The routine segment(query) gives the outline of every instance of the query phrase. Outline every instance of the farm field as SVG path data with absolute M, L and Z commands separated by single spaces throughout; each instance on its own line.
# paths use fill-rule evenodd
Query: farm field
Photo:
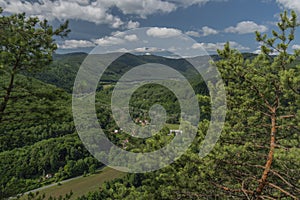
M 50 196 L 54 197 L 59 198 L 60 195 L 64 196 L 72 191 L 73 193 L 71 199 L 76 199 L 76 198 L 86 194 L 89 192 L 93 192 L 99 190 L 99 189 L 104 182 L 112 180 L 121 177 L 125 175 L 125 173 L 116 170 L 108 167 L 106 167 L 101 170 L 98 171 L 94 174 L 84 177 L 77 178 L 63 183 L 60 186 L 57 182 L 57 184 L 51 187 L 46 188 L 39 191 L 39 194 L 45 194 L 47 200 Z M 24 195 L 24 196 L 19 199 L 27 199 L 27 195 Z

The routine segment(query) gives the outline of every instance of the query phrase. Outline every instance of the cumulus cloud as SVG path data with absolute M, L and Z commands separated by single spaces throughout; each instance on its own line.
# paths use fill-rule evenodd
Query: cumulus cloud
M 193 43 L 192 49 L 200 49 L 202 48 L 206 50 L 207 51 L 216 51 L 217 49 L 221 49 L 223 45 L 220 43 L 195 43 L 194 45 Z
M 158 12 L 167 13 L 174 11 L 177 7 L 174 3 L 166 1 L 158 0 L 121 0 L 123 1 L 115 0 L 97 0 L 93 1 L 85 0 L 41 0 L 34 2 L 27 0 L 0 0 L 0 6 L 4 8 L 4 11 L 11 13 L 15 13 L 26 12 L 28 15 L 37 16 L 41 18 L 46 18 L 50 20 L 55 19 L 61 20 L 70 19 L 79 19 L 84 20 L 98 24 L 110 24 L 114 28 L 118 28 L 125 23 L 117 16 L 112 15 L 110 11 L 112 7 L 116 7 L 120 9 L 124 14 L 135 14 L 141 17 L 145 17 Z M 129 21 L 127 26 L 130 28 L 134 26 L 136 27 L 140 24 Z
M 300 49 L 300 45 L 296 44 L 292 46 L 292 48 L 293 50 Z
M 225 32 L 230 33 L 246 34 L 250 33 L 254 33 L 256 31 L 262 32 L 266 32 L 268 29 L 267 27 L 263 25 L 259 25 L 252 21 L 242 21 L 244 22 L 240 22 L 234 27 L 232 26 L 225 29 Z
M 211 0 L 183 0 L 185 1 L 181 0 L 173 0 L 173 2 L 175 2 L 180 5 L 184 7 L 188 7 L 192 5 L 203 5 Z
M 124 38 L 125 40 L 133 42 L 133 41 L 137 41 L 138 39 L 137 35 L 133 34 L 131 35 L 126 35 Z
M 202 33 L 200 34 L 199 32 L 195 31 L 188 31 L 184 33 L 186 34 L 193 37 L 199 37 L 203 36 L 203 37 L 211 35 L 215 35 L 219 33 L 220 32 L 216 30 L 207 26 L 203 26 L 205 27 L 202 27 L 200 31 Z
M 152 27 L 154 28 L 149 28 L 146 33 L 147 33 L 148 36 L 160 38 L 167 38 L 179 36 L 182 34 L 181 30 L 176 29 L 172 28 L 168 28 L 164 27 L 162 28 L 156 27 Z
M 139 27 L 140 25 L 140 23 L 135 21 L 130 20 L 127 24 L 127 29 L 134 29 Z
M 197 49 L 202 48 L 206 50 L 207 51 L 216 51 L 218 49 L 223 49 L 225 44 L 227 43 L 223 42 L 221 43 L 196 43 L 192 45 L 192 49 Z M 249 50 L 249 48 L 247 47 L 245 47 L 238 43 L 234 41 L 230 41 L 229 43 L 232 48 L 240 50 Z
M 284 8 L 286 9 L 290 9 L 295 10 L 299 15 L 300 13 L 300 1 L 296 0 L 276 0 L 276 2 Z
M 126 33 L 117 31 L 119 32 L 113 32 L 111 36 L 107 36 L 94 40 L 94 43 L 101 46 L 110 46 L 124 44 L 126 42 L 132 42 L 137 41 L 139 40 L 138 36 L 134 34 L 128 35 L 126 35 Z
M 46 18 L 50 20 L 56 19 L 60 20 L 71 19 L 78 20 L 78 19 L 100 24 L 109 24 L 114 28 L 118 28 L 121 26 L 127 26 L 128 29 L 139 27 L 139 23 L 131 21 L 125 24 L 121 19 L 121 18 L 111 13 L 111 8 L 117 7 L 124 15 L 135 15 L 142 18 L 145 18 L 150 15 L 157 13 L 169 13 L 174 11 L 180 7 L 187 7 L 195 4 L 202 5 L 210 1 L 218 1 L 216 0 L 187 0 L 183 1 L 179 0 L 92 0 L 40 0 L 36 1 L 28 0 L 0 0 L 0 7 L 4 8 L 4 11 L 11 13 L 15 13 L 26 12 L 28 15 L 37 16 L 41 18 Z M 225 0 L 218 0 L 223 1 Z
M 124 43 L 124 40 L 120 38 L 113 36 L 105 36 L 107 37 L 100 38 L 95 40 L 94 42 L 98 45 L 103 46 L 107 46 L 118 45 Z
M 85 40 L 65 40 L 63 44 L 58 46 L 60 47 L 58 48 L 65 49 L 73 49 L 82 48 L 93 47 L 96 45 L 93 42 Z
M 200 37 L 200 36 L 199 32 L 193 31 L 188 31 L 184 33 L 186 34 L 193 37 Z
M 251 53 L 255 54 L 260 54 L 262 52 L 261 49 L 257 49 Z
M 127 42 L 134 42 L 139 40 L 138 36 L 134 34 L 126 34 L 126 32 L 116 31 L 111 34 L 111 36 L 107 36 L 97 39 L 91 40 L 93 41 L 83 40 L 65 40 L 63 44 L 59 45 L 59 48 L 64 49 L 73 49 L 82 48 L 93 47 L 97 45 L 104 46 L 110 46 L 123 44 Z M 120 49 L 119 52 L 124 51 L 128 51 L 125 49 Z
M 116 18 L 115 19 L 111 24 L 112 28 L 117 28 L 121 27 L 124 23 L 120 18 Z M 110 17 L 114 18 L 113 16 Z
M 107 12 L 107 7 L 94 6 L 87 1 L 88 0 L 83 1 L 75 0 L 68 1 L 64 0 L 41 0 L 38 2 L 33 2 L 17 0 L 0 0 L 0 6 L 4 8 L 4 11 L 11 13 L 19 13 L 24 12 L 31 16 L 37 16 L 41 18 L 46 18 L 50 20 L 56 19 L 61 20 L 72 19 L 76 20 L 80 19 L 98 24 L 110 24 L 114 28 L 118 28 L 125 23 L 118 17 L 111 14 Z
M 135 14 L 140 16 L 144 18 L 149 15 L 152 14 L 159 12 L 166 13 L 172 12 L 172 11 L 176 10 L 177 6 L 173 3 L 167 1 L 155 0 L 105 0 L 98 0 L 98 1 L 100 5 L 104 2 L 112 4 L 109 6 L 115 6 L 119 8 L 124 14 Z
M 207 26 L 203 26 L 205 27 L 202 27 L 201 32 L 202 30 L 202 36 L 206 36 L 218 34 L 219 32 L 216 30 Z

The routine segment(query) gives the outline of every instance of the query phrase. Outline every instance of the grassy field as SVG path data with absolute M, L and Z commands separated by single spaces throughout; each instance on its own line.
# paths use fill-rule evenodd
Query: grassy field
M 49 196 L 55 197 L 59 197 L 60 195 L 65 196 L 65 194 L 68 194 L 72 189 L 73 193 L 73 194 L 71 199 L 75 199 L 78 197 L 88 193 L 88 192 L 93 191 L 99 190 L 99 188 L 105 181 L 109 181 L 119 177 L 125 176 L 125 172 L 121 172 L 111 168 L 105 167 L 105 168 L 99 171 L 95 174 L 85 177 L 78 178 L 62 184 L 63 185 L 56 185 L 39 191 L 39 194 L 44 194 L 45 192 L 46 198 L 47 200 Z M 24 195 L 21 199 L 25 200 L 27 195 Z

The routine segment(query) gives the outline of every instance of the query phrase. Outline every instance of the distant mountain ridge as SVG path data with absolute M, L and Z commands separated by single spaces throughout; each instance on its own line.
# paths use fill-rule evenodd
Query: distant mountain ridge
M 134 55 L 129 53 L 125 53 L 111 64 L 103 75 L 100 81 L 108 83 L 112 83 L 117 82 L 119 78 L 132 68 L 142 64 L 151 63 L 157 63 L 169 66 L 178 71 L 183 75 L 190 80 L 196 79 L 200 77 L 197 71 L 184 59 L 175 59 L 163 57 L 155 55 Z M 60 54 L 54 54 L 53 57 L 54 61 L 47 69 L 32 76 L 46 83 L 52 84 L 58 87 L 63 89 L 69 93 L 72 93 L 73 86 L 76 76 L 81 64 L 88 55 L 87 53 L 81 52 L 74 52 L 76 53 Z M 257 55 L 250 53 L 245 53 L 244 56 L 251 59 Z M 220 60 L 219 56 L 215 55 L 209 56 L 215 61 Z

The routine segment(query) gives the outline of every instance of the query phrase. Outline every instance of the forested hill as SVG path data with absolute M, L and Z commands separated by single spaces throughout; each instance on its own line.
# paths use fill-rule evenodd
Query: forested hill
M 1 152 L 33 144 L 38 141 L 50 138 L 57 137 L 68 134 L 73 133 L 75 129 L 73 123 L 71 111 L 71 95 L 66 92 L 62 89 L 57 87 L 40 81 L 33 78 L 29 78 L 19 74 L 16 78 L 16 83 L 11 98 L 5 111 L 4 116 L 1 122 L 0 130 Z M 8 81 L 7 79 L 2 82 Z
M 177 134 L 181 134 L 183 142 L 190 131 L 184 127 L 190 123 L 182 117 L 181 102 L 171 90 L 158 84 L 146 84 L 136 90 L 131 96 L 128 108 L 132 121 L 141 127 L 151 125 L 151 108 L 157 103 L 166 109 L 166 123 L 149 138 L 136 138 L 136 131 L 118 126 L 112 114 L 112 95 L 114 87 L 119 78 L 135 66 L 150 63 L 157 63 L 167 65 L 178 71 L 190 81 L 196 95 L 185 95 L 184 99 L 189 100 L 195 97 L 198 101 L 200 116 L 195 137 L 183 155 L 168 166 L 152 172 L 130 174 L 103 184 L 100 189 L 80 197 L 79 200 L 122 199 L 250 199 L 256 200 L 273 199 L 300 199 L 300 49 L 294 49 L 295 30 L 300 26 L 296 13 L 293 11 L 281 13 L 277 29 L 272 31 L 270 36 L 264 33 L 256 32 L 256 41 L 261 45 L 259 54 L 243 53 L 230 47 L 230 42 L 226 42 L 223 49 L 217 50 L 218 56 L 212 56 L 224 82 L 214 81 L 208 83 L 215 92 L 209 93 L 206 85 L 193 67 L 183 59 L 173 59 L 151 55 L 141 55 L 125 54 L 112 63 L 101 78 L 95 96 L 95 108 L 98 121 L 103 131 L 113 144 L 131 153 L 144 153 L 162 149 L 173 140 Z M 80 175 L 94 174 L 103 164 L 98 161 L 86 150 L 75 129 L 72 113 L 72 88 L 78 69 L 88 54 L 80 53 L 53 55 L 57 48 L 54 37 L 66 37 L 70 31 L 67 21 L 55 29 L 45 21 L 40 22 L 38 18 L 27 18 L 25 13 L 9 16 L 3 15 L 0 7 L 0 89 L 0 199 L 5 199 L 42 186 Z M 118 165 L 118 161 L 124 159 L 124 155 L 111 148 L 109 160 Z M 138 164 L 143 168 L 153 165 L 141 154 L 137 154 Z M 177 148 L 170 148 L 170 153 L 164 154 L 156 161 L 171 160 Z M 89 132 L 84 137 L 91 141 L 100 140 Z M 36 196 L 29 195 L 28 199 L 44 199 L 43 193 Z M 226 103 L 219 89 L 226 88 Z M 195 109 L 194 104 L 188 104 L 187 110 Z M 93 128 L 88 120 L 84 126 Z M 179 86 L 180 82 L 174 82 L 174 87 Z M 71 199 L 67 196 L 58 199 Z M 178 87 L 182 92 L 187 89 Z M 226 113 L 226 120 L 221 116 Z M 127 100 L 121 96 L 120 101 Z M 214 105 L 210 102 L 215 98 Z
M 54 55 L 54 62 L 44 71 L 31 75 L 17 75 L 16 83 L 0 126 L 0 139 L 1 143 L 0 156 L 0 183 L 1 187 L 0 197 L 7 197 L 39 187 L 51 182 L 58 181 L 86 173 L 92 173 L 102 164 L 93 158 L 85 148 L 77 135 L 73 121 L 71 106 L 71 94 L 74 80 L 81 63 L 88 54 L 82 53 L 72 53 L 74 54 Z M 119 189 L 114 188 L 120 183 L 125 183 L 119 188 L 129 193 L 129 188 L 124 188 L 126 184 L 135 190 L 132 196 L 144 193 L 145 197 L 159 198 L 165 192 L 167 196 L 171 194 L 172 198 L 179 195 L 186 197 L 193 194 L 181 193 L 183 188 L 197 191 L 198 184 L 206 180 L 213 182 L 209 174 L 213 176 L 224 177 L 223 171 L 211 170 L 217 166 L 210 166 L 216 162 L 225 167 L 230 166 L 223 161 L 228 161 L 235 156 L 238 161 L 240 152 L 247 157 L 256 145 L 263 145 L 263 142 L 254 142 L 252 137 L 243 136 L 244 132 L 236 132 L 217 146 L 216 152 L 228 152 L 223 155 L 212 154 L 218 158 L 208 157 L 203 162 L 197 157 L 187 154 L 171 166 L 158 172 L 141 175 L 129 175 L 122 179 L 106 184 L 103 193 L 94 193 L 96 199 L 108 198 L 115 192 L 120 193 Z M 147 63 L 158 63 L 171 66 L 179 71 L 189 79 L 196 93 L 201 95 L 197 96 L 200 104 L 202 121 L 199 125 L 199 138 L 203 137 L 203 133 L 207 126 L 207 119 L 209 119 L 209 100 L 207 88 L 201 79 L 186 61 L 181 59 L 172 59 L 156 56 L 148 56 L 125 54 L 111 65 L 101 80 L 104 85 L 96 94 L 96 108 L 99 121 L 111 140 L 116 144 L 122 147 L 124 141 L 129 137 L 125 134 L 111 134 L 117 128 L 111 116 L 110 105 L 110 98 L 114 84 L 122 75 L 135 66 Z M 178 122 L 179 106 L 175 96 L 163 87 L 147 85 L 135 91 L 130 104 L 136 109 L 132 109 L 131 114 L 134 119 L 147 119 L 148 114 L 143 112 L 149 109 L 153 103 L 159 102 L 166 108 L 168 115 L 168 123 L 175 126 Z M 136 143 L 146 151 L 150 144 L 157 148 L 170 140 L 168 127 L 165 127 L 155 140 L 142 141 L 129 138 L 128 149 L 133 149 Z M 283 161 L 298 165 L 296 157 L 288 157 L 285 150 L 280 153 Z M 198 191 L 214 190 L 216 186 L 204 182 Z M 238 137 L 237 141 L 242 144 L 238 147 L 229 146 L 232 138 Z M 243 58 L 255 59 L 256 55 L 252 54 L 242 54 Z M 261 159 L 257 154 L 252 157 L 254 163 L 258 163 Z M 296 142 L 297 134 L 288 137 L 291 141 Z M 44 179 L 46 173 L 52 174 L 54 178 Z M 220 56 L 211 56 L 216 61 L 221 61 Z M 169 189 L 157 187 L 163 183 Z M 290 167 L 293 171 L 293 175 L 296 177 L 297 170 Z M 194 167 L 193 162 L 199 163 L 198 169 Z M 236 169 L 231 166 L 227 170 L 232 172 Z M 198 149 L 196 143 L 192 145 L 192 149 Z M 282 144 L 287 143 L 286 139 L 282 138 Z M 193 171 L 202 176 L 193 175 Z M 3 84 L 7 83 L 8 79 L 4 79 Z M 180 184 L 174 188 L 170 185 Z M 241 115 L 235 113 L 231 117 Z M 293 67 L 299 62 L 293 62 Z M 262 135 L 256 135 L 257 139 Z M 113 187 L 113 193 L 109 193 Z M 181 194 L 172 192 L 177 191 Z
M 126 53 L 111 64 L 108 69 L 104 74 L 101 81 L 106 82 L 115 82 L 125 73 L 129 70 L 136 66 L 148 63 L 158 63 L 170 66 L 171 67 L 180 72 L 189 79 L 195 79 L 199 76 L 196 75 L 197 73 L 186 60 L 182 59 L 173 59 L 152 55 L 135 55 Z M 53 58 L 54 62 L 44 71 L 35 74 L 32 76 L 46 83 L 52 84 L 58 87 L 62 88 L 69 93 L 71 93 L 74 81 L 78 70 L 83 60 L 87 57 L 87 53 L 72 53 L 68 54 L 54 54 Z M 255 57 L 255 54 L 245 53 L 245 58 L 251 58 Z M 218 55 L 212 55 L 211 58 L 216 61 L 220 59 Z
M 81 63 L 87 55 L 83 53 L 72 53 L 74 54 L 54 55 L 54 62 L 44 71 L 29 75 L 28 73 L 18 74 L 15 78 L 15 84 L 2 119 L 0 129 L 0 187 L 0 199 L 21 193 L 41 186 L 45 184 L 95 171 L 101 164 L 93 158 L 85 148 L 77 135 L 73 121 L 71 103 L 71 95 L 74 79 Z M 138 56 L 126 54 L 112 64 L 103 79 L 107 85 L 97 92 L 97 102 L 96 106 L 99 120 L 106 132 L 110 133 L 116 127 L 111 117 L 110 104 L 110 97 L 114 84 L 120 76 L 134 66 L 150 62 L 154 62 L 168 65 L 178 69 L 186 76 L 191 78 L 191 82 L 197 93 L 207 93 L 206 87 L 200 79 L 195 78 L 194 72 L 184 60 L 177 60 L 154 56 Z M 164 88 L 150 85 L 142 88 L 136 92 L 131 103 L 135 108 L 131 114 L 136 118 L 141 115 L 140 109 L 145 109 L 157 102 L 162 102 L 169 114 L 168 121 L 178 123 L 178 102 L 173 94 Z M 126 136 L 125 134 L 119 138 L 114 135 L 110 137 L 116 144 L 121 145 Z M 10 81 L 4 75 L 1 83 L 3 87 Z M 45 180 L 45 174 L 52 174 L 53 178 Z M 2 90 L 1 96 L 5 95 Z M 167 134 L 168 129 L 164 129 Z
M 52 84 L 60 88 L 62 88 L 69 93 L 71 93 L 75 78 L 78 70 L 82 62 L 85 58 L 88 55 L 85 53 L 72 53 L 68 54 L 54 54 L 53 56 L 54 62 L 44 70 L 41 72 L 36 73 L 30 75 L 46 83 Z
M 0 139 L 1 143 L 0 148 L 0 199 L 25 192 L 51 182 L 83 174 L 85 172 L 93 171 L 102 164 L 92 158 L 81 142 L 75 131 L 71 109 L 71 95 L 62 89 L 52 85 L 19 74 L 16 78 L 15 86 L 1 121 L 0 132 Z M 57 174 L 54 178 L 44 181 L 46 173 L 51 174 Z M 9 80 L 5 78 L 0 80 L 3 85 Z

